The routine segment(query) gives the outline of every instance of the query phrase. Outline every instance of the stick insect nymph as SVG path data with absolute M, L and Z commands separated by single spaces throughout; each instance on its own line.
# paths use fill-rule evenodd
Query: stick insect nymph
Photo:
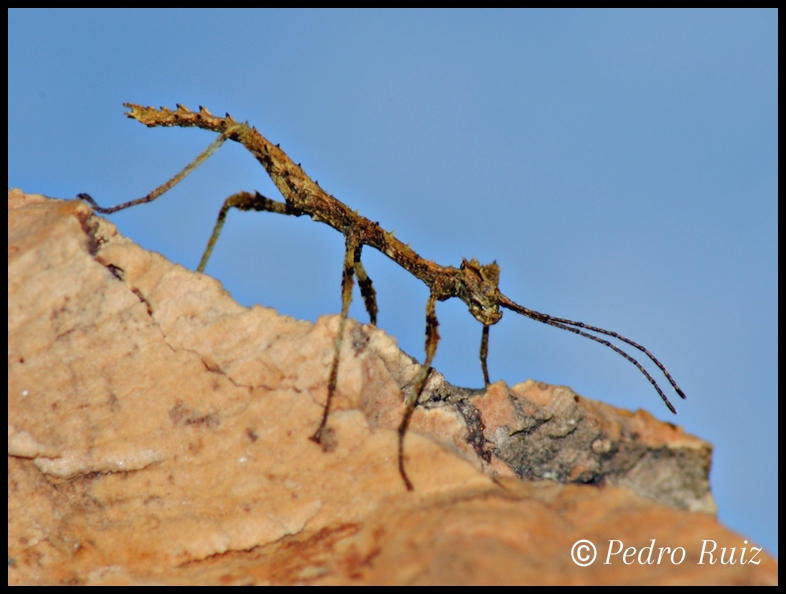
M 657 366 L 680 397 L 686 397 L 666 369 L 645 347 L 614 332 L 586 324 L 537 312 L 515 303 L 499 291 L 500 268 L 495 262 L 484 266 L 476 260 L 463 260 L 459 268 L 440 265 L 421 257 L 412 248 L 381 228 L 379 224 L 363 217 L 326 192 L 279 148 L 246 123 L 239 123 L 228 115 L 222 118 L 214 116 L 204 108 L 195 113 L 178 104 L 176 111 L 164 107 L 158 109 L 126 103 L 130 110 L 126 115 L 150 127 L 196 127 L 219 133 L 218 138 L 177 175 L 144 197 L 104 209 L 85 193 L 77 197 L 89 202 L 97 212 L 108 214 L 154 200 L 177 184 L 209 157 L 228 139 L 244 145 L 261 163 L 284 198 L 284 203 L 270 199 L 258 193 L 240 192 L 227 198 L 220 211 L 212 234 L 197 270 L 203 272 L 230 209 L 264 211 L 295 216 L 308 215 L 314 220 L 328 224 L 344 235 L 346 247 L 342 278 L 342 310 L 328 385 L 327 399 L 320 424 L 311 440 L 322 443 L 332 400 L 336 389 L 339 358 L 355 275 L 372 325 L 376 324 L 377 308 L 375 290 L 361 262 L 361 252 L 364 245 L 377 249 L 426 284 L 431 292 L 426 305 L 426 357 L 409 396 L 405 398 L 405 409 L 398 431 L 398 459 L 399 471 L 408 490 L 414 489 L 404 467 L 403 445 L 408 425 L 429 374 L 439 339 L 435 302 L 457 297 L 466 303 L 470 312 L 483 326 L 480 353 L 481 368 L 486 386 L 490 383 L 487 365 L 489 328 L 501 319 L 504 308 L 549 325 L 578 334 L 610 348 L 633 364 L 649 380 L 672 413 L 677 411 L 653 377 L 639 362 L 622 349 L 601 336 L 611 337 L 642 352 Z

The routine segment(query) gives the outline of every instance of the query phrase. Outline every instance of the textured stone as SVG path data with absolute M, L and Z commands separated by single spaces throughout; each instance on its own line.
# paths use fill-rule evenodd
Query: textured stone
M 321 418 L 338 319 L 327 315 L 314 324 L 279 315 L 269 308 L 238 306 L 215 279 L 188 271 L 140 248 L 83 204 L 9 191 L 8 246 L 9 281 L 8 426 L 9 584 L 210 583 L 776 583 L 777 563 L 760 553 L 760 565 L 696 565 L 703 539 L 715 539 L 718 548 L 749 546 L 705 512 L 714 510 L 706 479 L 711 451 L 709 445 L 643 413 L 629 413 L 576 396 L 567 389 L 528 382 L 509 389 L 500 381 L 484 392 L 453 387 L 433 372 L 406 439 L 406 464 L 417 491 L 407 493 L 397 469 L 396 427 L 418 366 L 383 331 L 349 321 L 326 449 L 309 440 Z M 615 537 L 629 546 L 685 546 L 688 555 L 682 565 L 625 565 L 622 560 L 581 569 L 570 561 L 570 546 L 581 537 L 602 544 Z M 552 481 L 523 482 L 514 476 Z

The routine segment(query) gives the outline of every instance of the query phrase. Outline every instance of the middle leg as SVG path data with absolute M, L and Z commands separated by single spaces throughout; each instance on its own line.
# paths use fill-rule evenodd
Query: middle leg
M 340 353 L 345 326 L 352 297 L 353 281 L 356 258 L 359 262 L 360 245 L 351 235 L 347 237 L 342 278 L 342 308 L 338 331 L 335 342 L 334 356 L 329 379 L 327 398 L 321 422 L 317 430 L 311 438 L 315 442 L 322 444 L 322 435 L 327 423 L 331 403 L 335 393 Z
M 365 304 L 368 313 L 370 317 L 370 324 L 376 327 L 378 309 L 376 303 L 376 293 L 371 280 L 367 275 L 360 259 L 362 245 L 356 252 L 355 273 L 358 279 L 359 288 Z

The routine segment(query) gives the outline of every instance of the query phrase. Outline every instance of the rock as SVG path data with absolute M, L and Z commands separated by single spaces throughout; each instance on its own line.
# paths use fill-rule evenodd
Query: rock
M 482 392 L 454 387 L 433 371 L 405 441 L 406 466 L 416 491 L 407 493 L 397 468 L 397 428 L 403 409 L 403 398 L 420 366 L 381 331 L 350 320 L 341 356 L 336 397 L 329 420 L 330 439 L 325 448 L 309 440 L 320 422 L 339 318 L 327 315 L 314 324 L 282 316 L 265 307 L 242 308 L 213 278 L 188 271 L 134 244 L 81 202 L 52 200 L 9 190 L 9 289 L 8 422 L 9 584 L 584 583 L 777 583 L 777 562 L 717 523 L 707 479 L 711 446 L 640 411 L 634 414 L 576 396 L 568 389 L 529 382 L 508 389 L 501 381 Z M 654 558 L 662 547 L 685 548 L 683 559 L 627 565 L 619 553 L 603 564 L 608 547 L 647 547 L 653 541 Z M 599 560 L 587 568 L 571 562 L 571 546 L 581 538 L 597 543 Z M 735 563 L 720 564 L 722 547 L 735 548 Z M 703 550 L 715 543 L 714 564 Z

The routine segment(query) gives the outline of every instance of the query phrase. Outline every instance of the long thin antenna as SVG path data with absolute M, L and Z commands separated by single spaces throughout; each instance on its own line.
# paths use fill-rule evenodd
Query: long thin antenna
M 645 347 L 615 332 L 607 330 L 580 322 L 557 317 L 535 311 L 520 305 L 500 294 L 499 305 L 540 322 L 575 333 L 595 341 L 613 350 L 631 362 L 648 380 L 653 386 L 671 412 L 677 414 L 676 409 L 655 380 L 645 368 L 635 359 L 627 353 L 609 341 L 578 329 L 580 328 L 615 338 L 641 351 L 658 367 L 681 398 L 686 399 L 684 392 L 678 386 L 663 364 Z

